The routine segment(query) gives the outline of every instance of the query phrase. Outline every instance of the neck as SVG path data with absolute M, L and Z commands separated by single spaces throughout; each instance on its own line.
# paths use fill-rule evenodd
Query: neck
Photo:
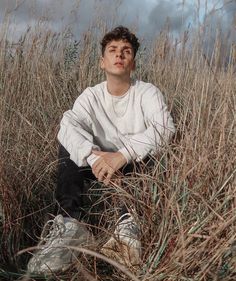
M 131 79 L 130 77 L 124 78 L 110 77 L 108 78 L 107 76 L 107 89 L 110 94 L 116 96 L 121 96 L 125 94 L 127 92 L 130 87 L 131 83 Z

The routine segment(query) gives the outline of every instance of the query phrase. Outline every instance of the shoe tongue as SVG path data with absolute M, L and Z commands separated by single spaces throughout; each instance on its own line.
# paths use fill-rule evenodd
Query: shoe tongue
M 64 224 L 64 217 L 61 215 L 57 215 L 55 218 L 55 222 L 59 224 Z
M 64 221 L 65 224 L 69 222 L 73 222 L 78 221 L 76 219 L 69 217 L 63 217 Z
M 76 219 L 68 217 L 63 217 L 62 215 L 58 215 L 57 217 L 56 215 L 55 222 L 59 225 L 64 225 L 67 230 L 70 230 L 75 229 L 75 231 L 78 227 L 78 222 Z
M 67 217 L 68 218 L 64 218 L 64 221 L 66 228 L 67 229 L 73 230 L 71 229 L 77 230 L 78 226 L 78 221 L 75 219 Z

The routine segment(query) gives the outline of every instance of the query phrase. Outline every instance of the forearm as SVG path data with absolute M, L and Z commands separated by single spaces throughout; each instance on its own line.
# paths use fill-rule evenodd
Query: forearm
M 93 143 L 93 137 L 86 129 L 86 124 L 81 124 L 82 122 L 75 119 L 75 117 L 71 111 L 67 111 L 64 115 L 60 124 L 60 129 L 58 133 L 58 138 L 59 142 L 63 145 L 70 155 L 71 160 L 72 160 L 79 166 L 87 166 L 87 158 L 91 155 L 92 149 L 101 150 L 98 146 Z
M 144 132 L 134 135 L 125 143 L 124 147 L 119 150 L 125 157 L 128 163 L 134 160 L 139 161 L 143 159 L 150 153 L 152 154 L 159 151 L 163 146 L 169 142 L 175 131 L 175 128 L 171 116 L 168 121 L 163 125 L 158 124 L 158 123 L 150 125 Z

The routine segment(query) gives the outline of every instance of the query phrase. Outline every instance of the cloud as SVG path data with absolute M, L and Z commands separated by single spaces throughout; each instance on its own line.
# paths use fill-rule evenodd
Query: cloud
M 135 0 L 43 0 L 0 0 L 0 22 L 3 21 L 4 15 L 8 15 L 10 17 L 12 37 L 16 40 L 29 26 L 33 28 L 39 22 L 45 22 L 47 27 L 55 31 L 59 32 L 69 25 L 77 39 L 85 32 L 91 24 L 97 20 L 110 28 L 121 24 L 126 25 L 133 30 L 137 32 L 138 36 L 147 40 L 157 36 L 167 23 L 170 31 L 176 36 L 187 28 L 190 23 L 194 27 L 194 19 L 197 7 L 191 4 L 196 1 L 186 0 L 143 0 L 141 1 Z M 207 26 L 211 26 L 212 30 L 211 37 L 216 31 L 216 26 L 220 20 L 225 34 L 232 27 L 232 23 L 234 19 L 236 7 L 236 1 L 226 1 L 230 3 L 223 5 L 226 0 L 219 0 L 217 8 L 221 5 L 221 9 L 218 12 L 210 13 L 204 16 L 205 11 L 205 7 L 202 3 L 201 10 L 201 17 Z M 209 0 L 209 7 L 213 7 L 215 1 Z
M 223 8 L 226 13 L 228 20 L 231 21 L 231 20 L 236 18 L 236 2 L 234 1 L 230 1 L 226 2 L 225 0 L 225 6 L 224 4 Z
M 221 54 L 221 62 L 227 63 L 228 61 L 231 46 L 236 40 L 235 18 L 236 14 L 236 1 L 225 1 L 216 7 L 213 7 L 204 17 L 202 26 L 203 48 L 204 53 L 210 58 L 216 45 L 217 39 L 220 39 L 220 45 L 217 45 L 218 50 Z
M 60 20 L 63 20 L 63 18 L 70 18 L 69 12 L 77 8 L 78 4 L 78 1 L 52 0 L 39 0 L 35 1 L 27 0 L 21 0 L 15 1 L 17 0 L 3 0 L 0 4 L 0 9 L 2 16 L 7 15 L 14 19 L 17 22 L 23 22 L 27 23 L 28 21 L 33 19 L 36 20 L 44 19 L 52 22 Z
M 74 21 L 75 24 L 77 13 L 75 12 L 79 10 L 79 1 L 73 0 L 68 1 L 62 0 L 39 0 L 35 1 L 29 0 L 1 0 L 0 5 L 0 23 L 4 25 L 8 22 L 10 23 L 9 32 L 9 37 L 13 38 L 17 41 L 21 34 L 25 32 L 28 27 L 34 28 L 40 22 L 44 22 L 48 28 L 58 32 L 62 30 L 67 25 Z
M 193 18 L 194 13 L 194 9 L 193 5 L 185 3 L 184 5 L 181 5 L 173 1 L 158 1 L 158 2 L 155 7 L 151 12 L 149 16 L 149 27 L 151 27 L 152 31 L 158 31 L 162 30 L 165 26 L 167 24 L 168 24 L 170 31 L 177 32 L 179 32 L 186 28 L 186 23 L 188 23 L 188 19 Z
M 60 29 L 63 25 L 70 24 L 75 29 L 77 34 L 87 27 L 96 17 L 100 17 L 105 22 L 111 25 L 120 24 L 131 26 L 142 33 L 146 33 L 148 31 L 152 32 L 156 30 L 160 30 L 166 22 L 166 17 L 170 18 L 171 28 L 176 31 L 183 26 L 183 24 L 191 13 L 191 8 L 189 5 L 182 10 L 174 1 L 165 1 L 145 0 L 141 1 L 133 0 L 126 1 L 97 0 L 69 0 L 39 0 L 35 1 L 29 0 L 1 0 L 0 5 L 0 19 L 3 19 L 4 15 L 8 14 L 13 18 L 15 23 L 19 23 L 23 26 L 26 26 L 34 20 L 43 20 L 47 21 L 55 28 Z

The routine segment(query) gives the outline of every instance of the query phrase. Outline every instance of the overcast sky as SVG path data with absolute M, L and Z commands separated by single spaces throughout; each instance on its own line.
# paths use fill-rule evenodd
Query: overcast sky
M 176 36 L 187 28 L 195 27 L 198 22 L 205 22 L 209 25 L 216 26 L 220 21 L 222 26 L 223 31 L 226 32 L 236 26 L 236 0 L 191 0 L 94 0 L 0 0 L 0 23 L 3 24 L 4 20 L 10 19 L 11 27 L 9 30 L 9 37 L 18 38 L 29 26 L 32 27 L 40 21 L 45 22 L 48 27 L 55 31 L 60 31 L 67 26 L 70 26 L 73 32 L 78 39 L 81 33 L 85 31 L 91 23 L 98 18 L 107 23 L 110 27 L 120 24 L 125 25 L 136 31 L 139 36 L 149 38 L 158 34 L 168 20 L 170 29 Z

